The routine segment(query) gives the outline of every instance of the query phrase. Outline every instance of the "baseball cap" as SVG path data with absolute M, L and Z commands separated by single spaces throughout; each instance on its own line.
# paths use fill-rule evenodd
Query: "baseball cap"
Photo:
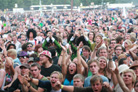
M 24 67 L 28 69 L 31 67 L 29 65 L 25 63 L 26 64 L 22 64 L 20 67 L 20 68 Z

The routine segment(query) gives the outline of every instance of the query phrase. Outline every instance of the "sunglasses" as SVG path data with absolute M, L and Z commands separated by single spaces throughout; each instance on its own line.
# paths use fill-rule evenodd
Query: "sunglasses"
M 19 59 L 23 58 L 24 59 L 29 57 L 26 56 L 20 56 Z
M 26 46 L 29 47 L 33 47 L 31 46 Z

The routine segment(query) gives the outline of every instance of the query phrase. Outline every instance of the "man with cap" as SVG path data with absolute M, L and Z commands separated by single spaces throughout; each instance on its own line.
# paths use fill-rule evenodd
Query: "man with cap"
M 40 74 L 41 70 L 41 66 L 40 65 L 36 63 L 32 63 L 30 66 L 30 72 L 32 76 L 32 78 L 38 79 L 42 81 L 44 81 L 48 80 L 46 77 Z M 41 88 L 35 85 L 31 82 L 29 83 L 28 81 L 24 80 L 22 76 L 19 75 L 18 78 L 20 82 L 20 83 L 24 83 L 21 85 L 26 85 L 27 87 L 27 84 L 30 84 L 30 87 L 29 85 L 27 89 L 21 89 L 24 90 L 26 92 L 29 90 L 31 92 L 46 92 L 48 91 L 44 88 Z
M 58 71 L 61 72 L 61 70 L 58 66 L 53 64 L 51 54 L 49 51 L 45 50 L 39 54 L 40 61 L 42 62 L 41 70 L 41 74 L 47 77 L 51 75 L 50 74 L 54 71 Z
M 29 57 L 28 64 L 31 65 L 34 61 L 34 57 Z
M 12 83 L 11 87 L 10 87 L 8 92 L 12 92 L 16 90 L 20 90 L 20 92 L 23 92 L 22 87 L 25 88 L 26 86 L 21 83 L 20 82 L 18 78 Z M 19 67 L 21 71 L 21 74 L 22 76 L 27 75 L 29 76 L 29 70 L 30 66 L 27 64 L 23 64 Z

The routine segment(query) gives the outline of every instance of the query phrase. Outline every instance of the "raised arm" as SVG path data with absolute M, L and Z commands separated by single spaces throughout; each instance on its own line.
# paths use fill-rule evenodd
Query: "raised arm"
M 79 46 L 77 48 L 77 60 L 78 58 L 77 67 L 77 73 L 82 74 L 81 63 L 80 48 L 82 47 L 82 42 L 80 42 Z
M 62 71 L 63 77 L 65 80 L 66 73 L 67 75 L 67 71 L 66 58 L 65 59 L 67 52 L 65 47 L 61 45 L 62 49 L 64 54 L 63 54 L 61 66 L 62 66 Z
M 115 70 L 116 71 L 114 71 L 117 77 L 117 79 L 119 83 L 120 86 L 124 92 L 131 92 L 131 90 L 129 90 L 129 89 L 125 84 L 119 73 L 119 71 L 117 65 Z
M 84 59 L 80 56 L 81 60 L 81 64 L 82 64 L 84 68 L 83 70 L 83 74 L 86 78 L 88 74 L 88 66 Z

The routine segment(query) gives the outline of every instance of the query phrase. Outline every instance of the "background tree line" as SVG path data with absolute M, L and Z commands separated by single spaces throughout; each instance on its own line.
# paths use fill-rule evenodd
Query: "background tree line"
M 15 7 L 15 3 L 17 3 L 19 8 L 29 9 L 30 7 L 30 5 L 38 5 L 39 4 L 39 0 L 0 0 L 0 9 L 7 9 L 5 8 L 11 9 Z M 95 3 L 93 4 L 102 4 L 102 1 L 105 3 L 107 2 L 114 3 L 119 3 L 123 2 L 121 3 L 129 2 L 129 3 L 133 1 L 137 1 L 136 0 L 73 0 L 74 6 L 79 6 L 81 2 L 84 6 L 90 5 L 92 1 L 93 2 Z M 42 4 L 43 5 L 47 5 L 52 3 L 53 4 L 71 4 L 71 0 L 41 0 Z

